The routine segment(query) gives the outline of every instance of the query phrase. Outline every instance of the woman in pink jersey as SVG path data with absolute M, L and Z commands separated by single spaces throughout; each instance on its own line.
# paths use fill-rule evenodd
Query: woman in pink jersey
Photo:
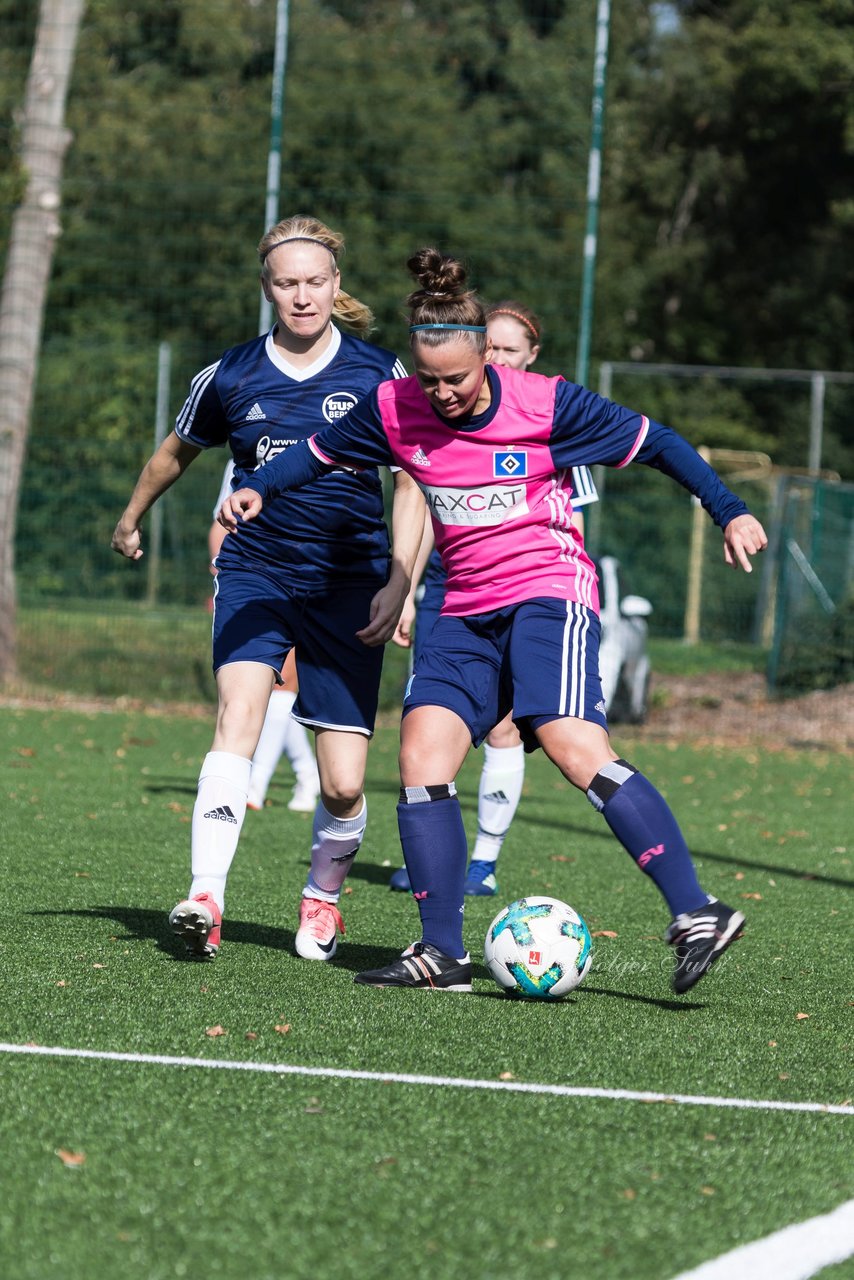
M 461 937 L 467 843 L 454 780 L 471 745 L 480 743 L 511 707 L 527 749 L 541 747 L 568 780 L 584 793 L 641 870 L 652 878 L 673 917 L 665 935 L 676 951 L 674 990 L 687 992 L 740 934 L 744 916 L 704 893 L 677 821 L 654 786 L 610 746 L 598 668 L 599 621 L 596 573 L 572 520 L 570 467 L 602 464 L 621 468 L 636 460 L 666 473 L 696 495 L 723 532 L 725 561 L 750 572 L 750 558 L 768 544 L 762 526 L 684 439 L 668 428 L 568 381 L 492 366 L 483 310 L 459 262 L 427 247 L 407 263 L 420 285 L 409 297 L 414 377 L 380 384 L 343 419 L 260 470 L 224 503 L 219 519 L 229 528 L 258 515 L 266 500 L 305 483 L 331 464 L 364 466 L 391 461 L 413 475 L 426 498 L 447 578 L 445 602 L 406 691 L 401 729 L 399 826 L 405 861 L 421 917 L 422 937 L 389 965 L 355 976 L 358 984 L 470 991 L 471 963 Z
M 463 889 L 467 896 L 494 896 L 498 893 L 497 862 L 521 798 L 525 772 L 525 750 L 511 712 L 491 730 L 483 744 L 483 763 L 478 786 L 477 830 Z M 487 305 L 484 311 L 492 364 L 525 371 L 533 367 L 541 350 L 542 323 L 532 308 L 512 298 Z M 435 546 L 429 517 L 413 575 L 416 588 L 426 567 L 416 609 L 414 590 L 407 599 L 394 639 L 396 644 L 413 647 L 413 667 L 440 611 L 444 599 L 445 575 Z M 585 467 L 572 469 L 572 522 L 584 536 L 584 507 L 599 500 L 590 471 Z M 397 869 L 389 880 L 391 890 L 410 892 L 411 888 L 405 866 Z

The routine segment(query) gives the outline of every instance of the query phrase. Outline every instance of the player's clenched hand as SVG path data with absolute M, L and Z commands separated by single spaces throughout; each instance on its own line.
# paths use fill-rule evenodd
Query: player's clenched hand
M 143 553 L 141 545 L 141 531 L 137 525 L 127 530 L 120 520 L 113 533 L 111 540 L 111 549 L 124 556 L 133 560 L 137 560 L 142 557 Z
M 229 531 L 234 531 L 240 522 L 244 522 L 255 518 L 262 511 L 263 501 L 260 495 L 256 491 L 244 488 L 234 491 L 224 500 L 217 517 L 219 523 Z
M 751 515 L 747 514 L 735 518 L 724 529 L 724 553 L 726 563 L 736 568 L 740 566 L 746 572 L 752 572 L 750 557 L 767 548 L 767 536 L 761 523 Z
M 391 581 L 374 596 L 371 602 L 368 626 L 356 632 L 356 636 L 365 644 L 372 647 L 385 644 L 394 635 L 404 602 L 408 584 L 399 585 L 396 581 Z

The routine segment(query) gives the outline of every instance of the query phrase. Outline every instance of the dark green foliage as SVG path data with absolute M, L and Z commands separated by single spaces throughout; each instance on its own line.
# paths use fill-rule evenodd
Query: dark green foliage
M 852 367 L 850 149 L 851 16 L 847 7 L 832 0 L 671 7 L 678 21 L 663 25 L 651 3 L 612 6 L 593 350 L 595 358 L 843 369 Z M 469 260 L 473 281 L 486 297 L 521 295 L 546 322 L 541 369 L 572 374 L 587 178 L 595 7 L 550 0 L 312 2 L 292 2 L 284 102 L 281 211 L 308 210 L 343 228 L 349 240 L 343 284 L 375 308 L 378 340 L 404 351 L 405 258 L 420 244 L 432 242 Z M 92 0 L 86 9 L 67 111 L 72 140 L 66 160 L 62 238 L 54 264 L 41 377 L 75 384 L 82 344 L 128 346 L 170 340 L 207 362 L 255 330 L 258 307 L 255 247 L 263 229 L 275 5 L 146 0 L 129 8 L 115 0 Z M 0 243 L 23 178 L 15 164 L 14 110 L 21 98 L 34 17 L 7 1 L 0 10 L 4 34 L 0 99 Z M 778 463 L 790 461 L 792 431 L 779 390 L 765 406 L 721 405 L 713 443 L 753 447 L 757 426 Z M 850 393 L 828 409 L 825 464 L 851 472 L 853 415 Z M 86 429 L 110 432 L 113 412 L 146 435 L 138 403 L 107 367 L 98 386 L 114 385 L 97 423 L 87 414 Z M 65 356 L 50 344 L 61 336 L 75 340 Z
M 257 246 L 263 227 L 275 6 L 222 0 L 89 0 L 70 91 L 61 237 L 55 255 L 20 512 L 17 551 L 22 599 L 93 594 L 140 599 L 145 573 L 129 573 L 105 545 L 139 468 L 152 449 L 158 345 L 171 343 L 170 423 L 183 401 L 191 374 L 255 331 L 258 321 Z M 840 0 L 670 6 L 671 23 L 647 0 L 612 5 L 592 356 L 597 359 L 836 369 L 854 368 L 851 173 L 851 14 Z M 371 0 L 365 3 L 292 0 L 284 99 L 281 210 L 314 212 L 347 234 L 342 285 L 374 308 L 377 340 L 407 356 L 402 304 L 411 284 L 403 264 L 415 247 L 432 242 L 467 259 L 473 282 L 486 298 L 517 295 L 534 305 L 545 323 L 541 371 L 573 373 L 585 208 L 596 5 L 552 0 Z M 697 445 L 766 452 L 777 466 L 804 467 L 808 454 L 809 389 L 806 383 L 620 378 L 613 397 L 672 425 Z M 655 628 L 678 635 L 684 604 L 688 501 L 657 477 L 609 476 L 600 548 L 615 551 L 656 606 Z M 199 461 L 164 504 L 164 589 L 169 600 L 201 604 L 207 592 L 203 541 L 223 457 Z M 17 164 L 17 120 L 35 27 L 36 5 L 0 0 L 0 247 L 25 179 Z M 854 475 L 854 387 L 827 383 L 822 464 Z M 729 575 L 716 604 L 744 639 L 753 623 L 752 585 Z M 709 545 L 718 565 L 719 536 L 710 530 Z

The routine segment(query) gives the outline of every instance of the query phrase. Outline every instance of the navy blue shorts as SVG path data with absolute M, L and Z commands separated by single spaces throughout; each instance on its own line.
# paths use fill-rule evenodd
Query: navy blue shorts
M 215 579 L 213 626 L 213 671 L 231 662 L 248 661 L 268 665 L 278 674 L 290 649 L 295 646 L 298 654 L 299 693 L 293 714 L 297 720 L 312 727 L 357 732 L 370 736 L 374 730 L 384 650 L 383 646 L 367 647 L 354 634 L 369 623 L 370 602 L 383 583 L 317 588 L 306 594 L 284 585 L 273 570 L 221 567 Z
M 424 593 L 418 601 L 416 609 L 413 654 L 414 663 L 416 664 L 438 618 L 444 599 L 444 582 L 437 587 L 430 588 L 425 586 Z
M 597 615 L 583 605 L 539 597 L 495 612 L 467 617 L 439 616 L 417 661 L 405 695 L 403 715 L 420 706 L 443 706 L 455 712 L 469 728 L 474 746 L 478 746 L 511 709 L 528 752 L 538 747 L 533 730 L 555 719 L 573 716 L 608 729 L 598 665 L 600 625 Z
M 438 553 L 434 547 L 428 559 L 417 599 L 413 653 L 414 664 L 416 664 L 443 606 L 446 586 L 446 574 Z

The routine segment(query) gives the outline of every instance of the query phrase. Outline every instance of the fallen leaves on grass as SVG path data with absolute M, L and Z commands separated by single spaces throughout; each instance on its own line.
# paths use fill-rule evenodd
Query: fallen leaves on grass
M 63 1148 L 59 1148 L 54 1152 L 66 1167 L 73 1168 L 80 1167 L 85 1163 L 86 1157 L 85 1153 L 81 1152 L 73 1152 Z
M 591 937 L 596 937 L 617 938 L 618 935 L 617 931 L 609 930 L 596 930 L 591 932 Z
M 275 1024 L 274 1030 L 278 1033 L 283 1035 L 288 1034 L 291 1030 L 291 1025 L 292 1024 L 288 1023 Z
M 808 1019 L 811 1015 L 805 1012 L 798 1012 L 796 1015 L 796 1020 L 803 1020 Z
M 205 1033 L 208 1037 L 214 1037 L 223 1036 L 228 1034 L 222 1025 L 219 1024 L 206 1028 Z

